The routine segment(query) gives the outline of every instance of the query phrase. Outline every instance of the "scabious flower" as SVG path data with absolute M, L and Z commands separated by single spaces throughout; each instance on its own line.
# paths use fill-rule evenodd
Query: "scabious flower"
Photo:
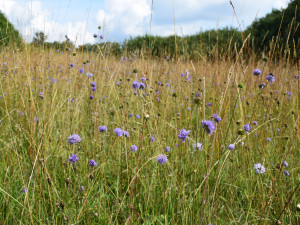
M 146 80 L 146 78 L 142 77 L 141 80 L 143 82 L 147 81 Z
M 90 160 L 89 160 L 88 164 L 92 167 L 98 166 L 97 165 L 97 163 L 92 159 Z
M 136 115 L 136 118 L 139 119 L 140 119 L 140 115 Z
M 256 122 L 258 121 L 256 121 L 251 122 L 255 125 L 259 124 Z
M 90 99 L 93 99 L 95 97 L 92 95 L 90 95 Z
M 194 144 L 193 145 L 193 149 L 196 150 L 196 149 L 200 151 L 202 151 L 203 147 L 201 143 L 196 143 Z
M 132 116 L 133 118 L 133 114 L 129 114 L 130 119 Z
M 104 39 L 104 35 L 100 35 L 100 39 Z
M 269 83 L 273 83 L 275 81 L 275 77 L 271 72 L 268 76 L 267 74 L 266 80 L 270 81 L 269 82 Z
M 248 132 L 253 128 L 249 125 L 249 123 L 245 125 L 244 124 L 244 129 L 247 133 Z
M 284 174 L 285 176 L 289 176 L 291 174 L 286 170 L 284 170 Z
M 127 131 L 123 131 L 123 136 L 125 137 L 129 137 L 129 132 Z
M 91 88 L 94 93 L 96 91 L 96 87 L 93 87 Z
M 255 69 L 254 68 L 253 75 L 258 76 L 261 74 L 261 70 L 259 69 Z
M 256 173 L 262 174 L 266 172 L 265 167 L 260 163 L 254 165 L 254 169 L 256 170 Z
M 96 87 L 96 83 L 95 82 L 91 82 L 91 87 Z
M 159 155 L 157 159 L 158 163 L 160 163 L 162 166 L 165 162 L 166 164 L 167 159 L 168 160 L 166 156 L 164 155 Z
M 120 128 L 115 128 L 114 131 L 118 137 L 122 137 L 123 133 L 123 130 Z
M 170 151 L 170 147 L 168 146 L 166 146 L 165 151 L 165 152 L 169 152 Z
M 99 126 L 98 130 L 99 128 L 99 132 L 102 132 L 107 131 L 107 127 L 105 126 Z
M 139 83 L 139 89 L 141 89 L 141 90 L 145 88 L 146 87 L 144 83 Z
M 267 138 L 267 141 L 270 142 L 271 142 L 271 138 Z
M 23 188 L 22 191 L 23 193 L 27 193 L 29 191 L 25 188 Z
M 87 73 L 86 76 L 88 77 L 92 77 L 94 75 L 91 73 Z
M 191 130 L 186 131 L 188 130 L 183 129 L 179 131 L 181 132 L 178 134 L 178 138 L 181 139 L 182 142 L 185 142 L 186 139 L 190 131 Z
M 202 122 L 202 126 L 204 129 L 206 133 L 210 134 L 215 130 L 215 126 L 213 122 L 212 121 L 208 121 L 204 120 Z
M 72 134 L 68 139 L 69 144 L 76 144 L 80 142 L 81 142 L 81 140 L 80 136 L 76 134 Z
M 76 154 L 74 154 L 69 157 L 69 162 L 72 164 L 76 162 L 76 160 L 77 162 L 79 158 L 78 158 Z
M 283 165 L 284 167 L 288 167 L 288 163 L 285 161 L 283 161 Z
M 80 74 L 83 74 L 84 73 L 84 69 L 82 68 L 79 70 Z
M 299 79 L 299 75 L 297 73 L 295 76 L 294 74 L 294 79 Z
M 234 150 L 235 149 L 235 145 L 233 144 L 229 144 L 228 147 L 229 150 Z
M 154 134 L 150 137 L 150 141 L 153 142 L 155 141 L 155 135 Z
M 262 89 L 267 85 L 264 83 L 260 84 L 257 86 L 261 89 Z
M 206 106 L 212 106 L 212 103 L 207 103 Z
M 136 145 L 131 145 L 130 149 L 132 152 L 136 152 L 138 149 Z
M 221 120 L 220 116 L 216 114 L 213 114 L 214 121 L 216 122 L 220 122 Z
M 138 81 L 133 81 L 132 86 L 134 90 L 137 90 L 139 88 L 140 84 Z

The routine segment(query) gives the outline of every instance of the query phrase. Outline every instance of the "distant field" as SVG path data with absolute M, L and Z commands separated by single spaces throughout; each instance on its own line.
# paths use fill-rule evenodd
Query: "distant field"
M 288 224 L 295 225 L 300 223 L 300 137 L 299 133 L 300 99 L 299 66 L 289 57 L 276 59 L 274 54 L 269 58 L 253 57 L 249 59 L 246 51 L 237 53 L 234 57 L 211 60 L 202 58 L 192 61 L 168 57 L 151 59 L 143 54 L 115 57 L 92 53 L 72 53 L 72 51 L 38 50 L 25 48 L 21 51 L 9 49 L 1 51 L 0 71 L 0 224 L 215 224 Z

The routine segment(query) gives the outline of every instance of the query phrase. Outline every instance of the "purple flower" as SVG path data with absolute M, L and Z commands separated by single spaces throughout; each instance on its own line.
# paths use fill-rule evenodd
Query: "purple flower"
M 97 38 L 97 34 L 94 34 L 93 37 L 96 38 Z
M 138 81 L 134 81 L 132 84 L 133 89 L 135 90 L 139 88 L 140 84 Z
M 284 170 L 284 175 L 286 176 L 290 176 L 290 173 L 286 170 Z
M 267 138 L 267 141 L 270 142 L 271 142 L 271 138 Z
M 196 143 L 193 145 L 193 149 L 195 150 L 198 149 L 196 150 L 202 151 L 203 147 L 201 143 Z
M 96 83 L 95 82 L 91 82 L 91 87 L 96 87 Z
M 140 115 L 136 115 L 136 118 L 139 119 L 140 119 Z
M 87 73 L 86 76 L 88 77 L 92 77 L 94 75 L 91 73 Z
M 249 125 L 249 123 L 245 125 L 244 124 L 244 129 L 247 133 L 248 132 L 253 128 Z
M 25 188 L 23 188 L 22 191 L 23 193 L 27 193 L 29 191 Z
M 207 103 L 206 106 L 212 106 L 212 103 Z
M 88 164 L 92 167 L 98 166 L 97 165 L 97 163 L 92 159 L 90 160 L 89 160 Z
M 23 113 L 20 109 L 19 111 L 19 115 L 22 116 L 24 116 L 24 111 Z
M 229 144 L 228 147 L 229 150 L 234 150 L 235 149 L 235 145 L 233 144 Z
M 253 75 L 258 76 L 261 74 L 261 70 L 257 69 L 255 69 L 254 68 Z
M 105 126 L 99 126 L 98 130 L 99 128 L 99 132 L 102 132 L 107 131 L 107 127 Z
M 95 97 L 92 95 L 91 94 L 90 99 L 93 99 Z
M 216 122 L 220 122 L 221 120 L 220 116 L 216 115 L 218 114 L 213 114 L 214 121 Z
M 136 152 L 138 149 L 136 145 L 131 145 L 130 149 L 132 152 Z
M 123 133 L 123 130 L 120 128 L 115 128 L 114 131 L 118 137 L 122 137 Z
M 257 86 L 261 89 L 262 89 L 267 85 L 264 83 L 260 84 Z
M 133 118 L 133 114 L 129 114 L 130 119 L 132 116 Z
M 204 129 L 206 133 L 210 134 L 215 130 L 215 126 L 213 122 L 211 121 L 207 121 L 203 120 L 202 122 L 202 126 Z
M 91 88 L 94 93 L 96 91 L 96 87 L 93 87 Z
M 79 191 L 82 192 L 84 191 L 84 186 L 80 186 Z
M 159 155 L 157 159 L 158 163 L 160 163 L 162 166 L 165 162 L 166 164 L 167 159 L 168 160 L 166 156 L 164 155 Z
M 116 82 L 116 85 L 120 85 L 120 82 Z
M 81 142 L 81 140 L 80 136 L 76 134 L 72 134 L 68 139 L 69 144 L 76 144 L 80 142 Z
M 288 163 L 285 161 L 283 161 L 283 165 L 284 167 L 288 167 Z
M 169 152 L 170 151 L 170 147 L 168 146 L 166 146 L 165 151 L 165 152 Z
M 104 36 L 102 35 L 100 35 L 100 39 L 104 39 Z
M 146 87 L 144 83 L 139 83 L 139 89 L 141 89 L 141 90 L 145 88 Z
M 147 81 L 146 80 L 146 78 L 142 77 L 141 80 L 143 82 Z
M 295 76 L 294 74 L 294 79 L 299 79 L 299 75 L 297 73 Z
M 266 80 L 270 81 L 269 82 L 269 83 L 273 83 L 275 81 L 275 77 L 271 72 L 270 74 L 266 76 Z
M 181 139 L 182 142 L 185 142 L 186 139 L 190 131 L 191 130 L 186 131 L 188 130 L 183 129 L 179 131 L 181 132 L 178 134 L 178 138 Z
M 189 111 L 192 109 L 189 107 L 186 109 Z
M 80 74 L 83 74 L 84 73 L 84 69 L 82 68 L 79 70 Z
M 69 162 L 72 164 L 76 162 L 77 160 L 78 162 L 78 158 L 76 154 L 74 154 L 69 157 Z
M 70 67 L 74 67 L 76 66 L 72 63 L 71 62 Z
M 155 135 L 154 134 L 150 137 L 150 141 L 153 142 L 155 141 Z
M 256 170 L 256 173 L 262 174 L 266 172 L 266 170 L 264 166 L 260 163 L 254 165 L 254 169 Z
M 256 121 L 251 122 L 255 125 L 259 124 L 256 122 L 258 121 Z
M 129 132 L 127 131 L 123 131 L 123 136 L 125 137 L 129 137 Z
M 75 100 L 75 98 L 73 98 L 69 101 L 74 102 Z
M 195 93 L 197 94 L 194 96 L 199 97 L 201 96 L 201 93 Z

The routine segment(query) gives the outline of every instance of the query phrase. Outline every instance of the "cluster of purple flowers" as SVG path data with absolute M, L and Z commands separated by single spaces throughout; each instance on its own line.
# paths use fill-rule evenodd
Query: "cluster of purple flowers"
M 217 114 L 213 114 L 213 116 L 211 117 L 213 117 L 215 122 L 220 122 L 221 121 L 221 117 Z
M 80 136 L 76 134 L 72 134 L 68 139 L 69 144 L 76 144 L 80 142 L 81 142 L 81 140 Z
M 215 129 L 215 124 L 211 121 L 207 120 L 209 121 L 203 120 L 202 122 L 202 126 L 207 134 L 211 134 Z
M 102 132 L 107 131 L 107 127 L 105 126 L 99 126 L 98 130 L 99 128 L 99 132 Z
M 93 89 L 91 90 L 95 92 L 96 90 L 96 83 L 95 82 L 91 82 L 91 88 Z
M 249 124 L 249 123 L 245 125 L 244 126 L 244 130 L 248 133 L 252 128 Z
M 185 141 L 187 137 L 190 132 L 190 130 L 186 131 L 188 130 L 183 129 L 179 131 L 181 132 L 178 134 L 178 138 L 183 142 L 185 142 Z
M 144 83 L 136 81 L 135 80 L 132 84 L 133 89 L 135 90 L 140 89 L 144 89 L 146 87 Z
M 162 165 L 167 162 L 168 159 L 167 158 L 165 155 L 159 155 L 157 159 L 158 163 L 160 163 Z
M 124 136 L 125 137 L 129 137 L 129 132 L 128 131 L 124 131 L 120 128 L 115 128 L 114 131 L 117 136 L 120 137 Z
M 254 165 L 254 169 L 256 170 L 256 173 L 262 174 L 266 172 L 266 170 L 264 166 L 260 163 Z
M 254 69 L 253 74 L 253 75 L 257 76 L 261 75 L 261 70 L 259 69 Z
M 271 73 L 266 76 L 266 81 L 267 79 L 269 83 L 273 83 L 275 80 L 275 76 Z

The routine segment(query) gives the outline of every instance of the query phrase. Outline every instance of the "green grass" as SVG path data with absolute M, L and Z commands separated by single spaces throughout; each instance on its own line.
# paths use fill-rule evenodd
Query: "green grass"
M 16 53 L 9 49 L 1 52 L 1 63 L 6 62 L 7 66 L 2 66 L 0 80 L 0 150 L 0 224 L 7 224 L 200 224 L 274 224 L 280 216 L 281 224 L 297 224 L 300 220 L 300 213 L 295 206 L 300 203 L 299 196 L 300 167 L 299 104 L 300 95 L 299 80 L 294 80 L 294 75 L 299 73 L 297 66 L 285 60 L 263 62 L 259 60 L 253 65 L 245 61 L 242 54 L 234 60 L 186 62 L 182 60 L 145 59 L 141 56 L 124 62 L 118 58 L 79 53 L 73 57 L 72 52 L 61 54 L 54 51 L 29 49 Z M 201 126 L 201 120 L 212 120 L 213 113 L 218 113 L 222 119 L 217 125 L 214 133 L 208 136 Z M 147 78 L 145 89 L 134 94 L 132 82 L 136 80 L 141 81 L 141 77 Z M 260 90 L 257 86 L 262 82 L 267 83 L 265 77 L 270 71 L 275 75 L 275 82 Z M 130 132 L 129 138 L 117 137 L 113 131 L 117 126 Z M 81 135 L 82 141 L 76 145 L 68 145 L 68 137 L 73 134 Z M 178 138 L 179 129 L 191 130 L 186 142 L 182 143 Z M 256 174 L 253 168 L 255 163 L 262 163 L 267 171 L 263 174 Z M 162 166 L 156 161 L 159 154 L 166 154 L 169 160 Z M 75 164 L 71 165 L 68 160 L 73 152 L 80 158 Z M 192 145 L 197 142 L 203 143 L 203 151 L 195 151 Z M 94 74 L 91 78 L 79 73 L 80 67 Z M 260 78 L 252 74 L 254 67 L 264 71 Z M 243 125 L 251 123 L 252 129 L 248 134 L 243 131 Z M 93 168 L 89 167 L 88 162 L 92 158 L 99 164 Z M 93 80 L 97 85 L 97 90 L 93 94 L 90 84 Z M 100 133 L 97 127 L 107 125 L 107 132 Z M 234 142 L 237 149 L 230 151 L 226 146 Z M 129 151 L 132 144 L 139 146 L 136 153 Z M 179 75 L 190 71 L 190 80 Z M 284 159 L 290 164 L 286 169 L 282 165 Z M 169 153 L 163 152 L 166 146 L 172 147 Z M 283 176 L 284 169 L 289 170 L 290 176 Z M 150 135 L 155 135 L 155 142 L 150 141 Z M 293 93 L 289 100 L 286 91 Z M 196 93 L 202 93 L 199 99 L 195 98 Z M 58 79 L 55 84 L 48 78 Z M 74 68 L 68 68 L 71 63 L 75 64 Z M 131 72 L 137 68 L 137 75 Z M 237 86 L 243 82 L 243 89 Z M 27 193 L 22 192 L 23 187 L 27 189 Z M 84 192 L 79 190 L 84 185 Z M 86 65 L 81 63 L 90 60 Z M 20 116 L 19 110 L 25 114 Z M 259 122 L 255 126 L 252 121 Z M 92 93 L 95 99 L 90 99 Z

